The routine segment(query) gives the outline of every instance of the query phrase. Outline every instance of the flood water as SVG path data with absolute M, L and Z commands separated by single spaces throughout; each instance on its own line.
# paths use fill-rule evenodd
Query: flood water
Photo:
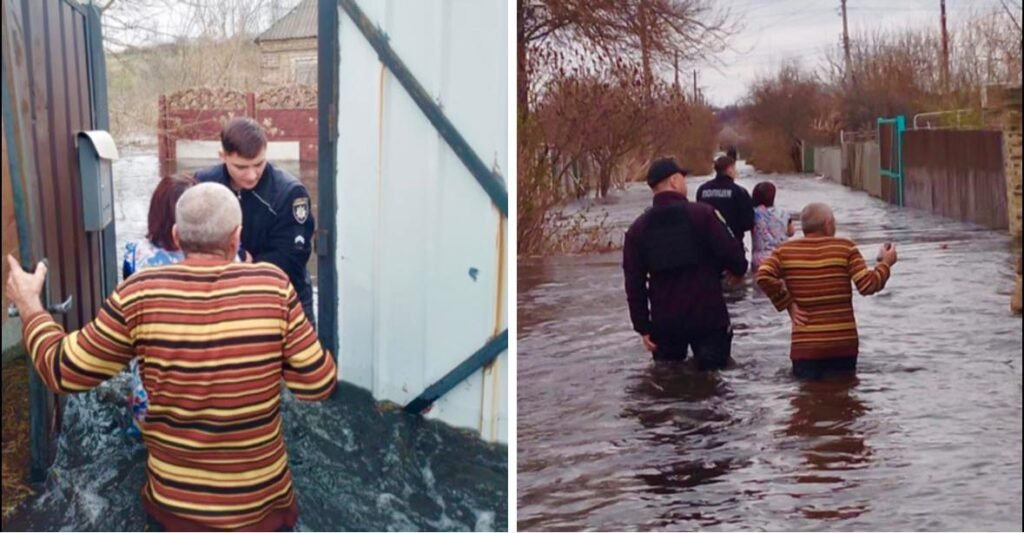
M 299 530 L 506 530 L 508 526 L 507 446 L 485 444 L 476 435 L 377 403 L 366 391 L 343 383 L 332 401 L 317 403 L 298 402 L 285 390 L 282 412 L 289 461 L 300 506 Z M 146 524 L 139 493 L 145 480 L 146 451 L 142 443 L 127 437 L 129 378 L 123 373 L 88 393 L 67 397 L 56 461 L 46 482 L 3 522 L 3 530 L 70 530 L 103 531 L 142 530 Z M 156 154 L 124 155 L 116 167 L 119 241 L 144 237 L 148 200 L 157 180 Z M 7 375 L 5 369 L 5 416 L 7 410 Z
M 654 365 L 629 324 L 622 279 L 620 253 L 520 261 L 518 272 L 518 526 L 520 530 L 738 530 L 1022 530 L 1022 321 L 1008 312 L 1018 250 L 1006 234 L 887 205 L 862 193 L 811 177 L 746 175 L 739 182 L 750 190 L 757 181 L 770 178 L 779 188 L 776 204 L 793 211 L 812 201 L 827 201 L 836 211 L 840 235 L 855 239 L 866 259 L 874 257 L 881 242 L 896 241 L 901 258 L 886 289 L 879 296 L 854 298 L 862 345 L 857 380 L 801 384 L 789 375 L 789 315 L 777 312 L 750 281 L 727 297 L 736 333 L 733 350 L 736 368 L 703 376 L 684 367 Z M 637 183 L 604 208 L 616 239 L 650 202 L 650 190 Z M 688 184 L 695 192 L 700 178 Z

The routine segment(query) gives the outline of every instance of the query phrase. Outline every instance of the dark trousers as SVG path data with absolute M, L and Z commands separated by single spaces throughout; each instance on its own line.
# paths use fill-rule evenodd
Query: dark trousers
M 146 527 L 145 531 L 150 532 L 164 532 L 168 530 L 158 521 L 146 512 Z M 287 526 L 283 526 L 275 531 L 280 532 L 289 532 L 294 531 L 294 528 Z
M 682 361 L 686 359 L 689 350 L 692 349 L 696 366 L 700 371 L 725 369 L 731 358 L 731 347 L 733 336 L 732 327 L 704 332 L 689 333 L 678 338 L 660 340 L 656 338 L 652 339 L 659 348 L 653 354 L 655 361 Z
M 793 373 L 797 378 L 805 380 L 821 380 L 829 377 L 850 375 L 856 373 L 857 356 L 839 357 L 819 359 L 803 360 L 792 360 L 792 369 Z

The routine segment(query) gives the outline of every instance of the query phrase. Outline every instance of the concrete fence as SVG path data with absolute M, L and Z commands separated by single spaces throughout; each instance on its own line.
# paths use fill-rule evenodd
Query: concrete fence
M 842 147 L 843 176 L 842 183 L 849 187 L 867 192 L 874 197 L 881 197 L 880 151 L 878 143 L 874 141 L 863 141 L 846 143 Z
M 831 181 L 838 183 L 842 182 L 843 167 L 842 162 L 842 153 L 840 148 L 835 146 L 830 146 L 826 147 L 814 147 L 814 168 L 816 172 Z

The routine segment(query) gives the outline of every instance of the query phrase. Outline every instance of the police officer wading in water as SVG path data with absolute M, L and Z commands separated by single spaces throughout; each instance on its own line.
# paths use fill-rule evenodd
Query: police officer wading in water
M 229 187 L 237 196 L 241 205 L 243 218 L 241 241 L 245 256 L 255 262 L 271 263 L 282 269 L 288 276 L 297 293 L 307 318 L 315 326 L 312 283 L 306 266 L 311 254 L 315 222 L 311 211 L 312 203 L 307 189 L 298 179 L 281 169 L 276 168 L 266 160 L 267 139 L 262 127 L 252 119 L 242 117 L 232 119 L 221 132 L 221 149 L 219 156 L 223 163 L 196 173 L 195 177 L 198 182 L 216 182 Z
M 697 201 L 708 204 L 722 214 L 736 239 L 742 243 L 744 237 L 744 233 L 752 230 L 754 226 L 754 206 L 750 195 L 745 188 L 735 183 L 736 174 L 736 162 L 734 158 L 727 156 L 722 156 L 715 160 L 714 167 L 716 174 L 715 178 L 703 184 L 698 188 Z
M 635 331 L 641 335 L 646 349 L 652 352 L 655 360 L 684 360 L 690 347 L 698 368 L 705 370 L 724 368 L 730 359 L 732 332 L 721 283 L 722 270 L 741 277 L 749 268 L 741 242 L 734 238 L 721 215 L 708 205 L 688 201 L 685 172 L 671 158 L 654 161 L 648 171 L 647 182 L 654 192 L 653 205 L 632 224 L 626 234 L 623 255 L 623 266 L 630 317 Z

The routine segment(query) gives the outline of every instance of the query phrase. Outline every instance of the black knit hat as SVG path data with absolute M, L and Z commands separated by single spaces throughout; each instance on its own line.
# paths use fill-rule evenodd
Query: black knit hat
M 652 188 L 662 181 L 677 173 L 687 176 L 688 171 L 678 166 L 674 159 L 670 158 L 665 158 L 654 161 L 649 167 L 646 179 L 648 185 Z

